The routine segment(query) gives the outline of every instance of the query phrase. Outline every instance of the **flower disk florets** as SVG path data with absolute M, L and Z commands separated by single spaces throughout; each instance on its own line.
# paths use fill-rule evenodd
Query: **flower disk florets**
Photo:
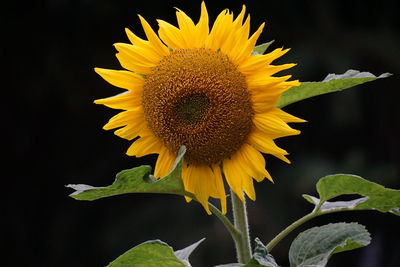
M 185 158 L 189 164 L 206 165 L 217 163 L 233 154 L 242 146 L 251 130 L 253 111 L 251 107 L 250 96 L 246 86 L 245 78 L 227 56 L 217 51 L 201 48 L 175 50 L 169 55 L 163 58 L 150 74 L 146 76 L 142 98 L 145 116 L 148 126 L 161 141 L 172 151 L 177 151 L 180 145 L 184 145 L 188 148 Z

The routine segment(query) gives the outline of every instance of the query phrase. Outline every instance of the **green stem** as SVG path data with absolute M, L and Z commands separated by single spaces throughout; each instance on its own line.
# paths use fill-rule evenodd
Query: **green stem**
M 208 203 L 210 210 L 223 224 L 226 228 L 230 234 L 235 244 L 239 242 L 240 242 L 241 237 L 241 233 L 239 231 L 223 213 L 216 207 L 213 204 L 209 203 Z M 191 194 L 193 193 L 185 192 L 185 196 L 187 196 L 193 199 L 196 199 L 195 195 Z
M 251 249 L 249 233 L 248 218 L 247 219 L 246 205 L 245 201 L 241 201 L 237 195 L 231 190 L 231 197 L 233 213 L 234 221 L 235 228 L 239 231 L 240 235 L 238 239 L 235 242 L 236 251 L 237 255 L 237 259 L 239 263 L 247 263 L 251 258 Z
M 240 234 L 239 232 L 230 221 L 220 210 L 210 203 L 209 202 L 209 207 L 211 212 L 222 222 L 227 229 L 230 234 L 235 242 L 240 238 Z
M 275 246 L 278 243 L 291 232 L 299 226 L 304 223 L 317 216 L 319 215 L 315 212 L 312 212 L 299 219 L 290 225 L 281 232 L 270 241 L 266 246 L 267 251 L 270 252 Z
M 278 243 L 285 237 L 295 229 L 304 223 L 315 217 L 322 215 L 339 212 L 346 211 L 351 211 L 355 209 L 347 208 L 343 208 L 333 209 L 321 211 L 320 209 L 323 203 L 324 202 L 320 202 L 314 209 L 312 212 L 304 216 L 293 223 L 286 228 L 271 240 L 266 246 L 267 251 L 270 252 L 276 245 Z

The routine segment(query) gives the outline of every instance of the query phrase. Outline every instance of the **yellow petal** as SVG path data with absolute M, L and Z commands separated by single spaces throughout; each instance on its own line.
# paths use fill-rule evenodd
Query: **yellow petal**
M 157 20 L 159 27 L 158 33 L 161 39 L 164 43 L 168 45 L 168 47 L 172 48 L 173 50 L 183 48 L 188 48 L 187 46 L 180 30 L 174 26 L 162 20 Z
M 106 130 L 112 129 L 127 125 L 128 124 L 135 123 L 138 121 L 142 121 L 144 117 L 142 111 L 141 113 L 141 108 L 136 108 L 134 109 L 121 112 L 111 118 L 107 124 L 103 126 L 103 129 Z
M 276 92 L 279 88 L 282 94 L 283 90 L 282 89 L 287 89 L 291 87 L 280 88 L 281 87 L 277 86 L 281 84 L 292 77 L 289 75 L 279 77 L 263 76 L 262 74 L 258 73 L 250 77 L 247 77 L 248 86 L 251 88 L 257 88 L 257 87 L 261 88 L 265 87 L 270 88 L 275 88 Z
M 148 74 L 152 71 L 152 67 L 151 66 L 142 64 L 136 61 L 135 57 L 130 54 L 122 53 L 117 53 L 116 56 L 122 67 L 126 69 L 134 72 L 140 74 Z
M 204 0 L 201 4 L 201 13 L 200 18 L 196 26 L 197 33 L 196 36 L 197 41 L 196 39 L 197 44 L 196 45 L 197 47 L 201 47 L 204 46 L 205 41 L 209 33 L 209 21 L 208 14 Z
M 226 20 L 224 25 L 225 25 L 224 29 L 226 29 L 225 34 L 226 35 L 222 41 L 219 48 L 225 53 L 229 56 L 233 63 L 238 63 L 235 61 L 237 55 L 240 51 L 243 46 L 243 43 L 247 41 L 250 27 L 249 23 L 250 21 L 249 16 L 243 26 L 242 23 L 245 13 L 246 8 L 243 4 L 241 13 L 237 17 L 233 22 L 233 15 L 231 15 L 232 19 Z
M 139 15 L 139 18 L 141 22 L 143 28 L 145 32 L 147 38 L 151 44 L 154 48 L 155 52 L 156 50 L 160 56 L 163 57 L 169 54 L 169 51 L 167 47 L 161 42 L 159 38 L 147 22 L 143 17 Z
M 196 28 L 193 22 L 190 17 L 189 17 L 182 11 L 178 9 L 177 10 L 176 15 L 179 27 L 180 30 L 183 38 L 186 45 L 186 47 L 190 47 L 192 48 L 196 47 Z
M 300 123 L 307 122 L 306 120 L 296 117 L 290 114 L 285 112 L 282 110 L 278 108 L 275 108 L 271 110 L 271 114 L 272 113 L 281 118 L 284 122 L 291 123 Z
M 249 177 L 244 170 L 242 170 L 238 165 L 239 163 L 240 162 L 234 159 L 225 159 L 223 162 L 223 170 L 227 183 L 234 193 L 235 192 L 238 197 L 243 201 L 244 201 L 243 190 L 243 179 L 245 179 Z
M 252 130 L 252 131 L 248 138 L 248 143 L 253 146 L 253 147 L 259 151 L 264 153 L 273 155 L 278 158 L 288 163 L 290 162 L 284 156 L 289 154 L 284 150 L 278 147 L 269 135 L 264 133 L 256 128 Z
M 126 32 L 128 38 L 133 45 L 142 46 L 146 46 L 149 42 L 146 40 L 144 40 L 137 36 L 131 31 L 127 28 L 125 28 L 125 32 Z
M 229 57 L 234 64 L 239 65 L 238 58 L 240 56 L 241 52 L 243 49 L 243 44 L 247 42 L 250 28 L 250 15 L 246 20 L 244 25 L 240 27 L 236 30 L 231 32 L 231 33 L 224 42 L 221 47 L 221 50 L 225 52 Z
M 152 67 L 156 66 L 159 62 L 161 58 L 162 57 L 158 56 L 154 57 L 151 53 L 151 52 L 138 46 L 134 46 L 129 44 L 121 43 L 115 43 L 114 46 L 117 50 L 119 52 L 122 54 L 130 55 L 129 56 L 134 62 L 144 66 L 151 67 Z
M 275 107 L 276 103 L 279 99 L 281 95 L 281 91 L 277 91 L 267 90 L 269 89 L 267 86 L 265 91 L 266 92 L 253 91 L 252 94 L 253 94 L 252 99 L 253 104 L 252 107 L 255 113 L 259 113 L 268 112 Z
M 140 106 L 141 102 L 140 104 L 141 99 L 140 95 L 136 93 L 126 91 L 120 94 L 111 97 L 100 99 L 95 100 L 94 103 L 99 104 L 101 104 L 114 109 L 121 109 L 128 110 Z
M 117 87 L 129 90 L 134 90 L 143 86 L 144 82 L 144 79 L 140 76 L 136 74 L 129 71 L 121 70 L 114 70 L 98 68 L 95 68 L 95 72 L 98 74 L 105 80 L 111 84 Z
M 250 15 L 248 15 L 244 23 L 237 31 L 237 42 L 239 43 L 235 43 L 234 50 L 240 53 L 241 50 L 243 45 L 248 39 L 250 31 Z
M 188 165 L 186 161 L 185 160 L 183 165 L 182 172 L 182 180 L 184 185 L 185 191 L 193 194 L 193 192 L 189 192 L 188 189 Z M 186 201 L 187 202 L 193 201 L 192 200 L 192 198 L 191 198 L 187 196 L 184 197 Z
M 256 71 L 261 70 L 271 64 L 271 62 L 280 57 L 289 51 L 289 49 L 287 49 L 283 50 L 282 48 L 278 48 L 273 51 L 267 54 L 261 55 L 253 55 L 249 57 L 246 58 L 238 67 L 239 71 L 240 71 L 244 74 L 251 74 Z
M 222 175 L 222 171 L 218 164 L 215 164 L 211 166 L 214 174 L 215 180 L 216 195 L 213 195 L 213 197 L 218 198 L 220 199 L 221 207 L 221 212 L 224 214 L 226 214 L 227 210 L 227 203 L 225 190 Z
M 235 192 L 241 199 L 243 196 L 243 192 L 240 196 L 240 194 L 243 190 L 250 198 L 254 200 L 255 198 L 255 193 L 252 180 L 252 176 L 254 173 L 245 162 L 243 162 L 244 159 L 241 153 L 238 150 L 238 152 L 234 154 L 231 158 L 231 162 L 236 165 L 229 167 L 235 169 L 235 172 L 237 176 L 235 180 L 237 180 L 235 181 L 231 181 L 231 183 L 235 183 L 235 182 L 240 179 L 241 188 L 240 192 Z M 258 177 L 258 174 L 254 175 Z M 241 200 L 244 201 L 244 198 Z
M 248 57 L 252 54 L 254 47 L 265 25 L 265 23 L 264 23 L 260 25 L 260 26 L 257 30 L 247 41 L 243 46 L 240 51 L 235 58 L 235 60 L 234 62 L 239 65 L 240 64 Z
M 246 194 L 251 200 L 255 201 L 256 197 L 256 195 L 253 183 L 253 179 L 249 177 L 245 177 L 247 178 L 243 179 L 243 190 Z
M 189 165 L 186 173 L 184 173 L 183 179 L 185 187 L 185 190 L 189 192 L 194 194 L 199 202 L 204 208 L 208 214 L 211 214 L 208 204 L 208 199 L 212 193 L 210 192 L 215 192 L 214 184 L 213 180 L 215 179 L 214 174 L 211 169 L 207 166 L 201 165 L 195 166 L 197 165 Z
M 157 139 L 155 136 L 144 136 L 133 142 L 131 146 L 129 148 L 126 153 L 127 155 L 132 156 L 141 157 L 150 154 L 155 154 L 159 153 L 162 149 L 162 145 Z
M 242 168 L 244 168 L 249 176 L 253 177 L 258 182 L 262 181 L 265 177 L 272 181 L 272 178 L 270 174 L 266 171 L 265 166 L 265 160 L 261 153 L 258 151 L 253 147 L 245 143 L 237 153 L 240 153 L 241 157 L 240 161 L 241 163 Z
M 114 132 L 114 134 L 120 137 L 128 140 L 132 140 L 140 135 L 142 129 L 145 125 L 145 120 L 141 121 L 137 121 L 136 123 L 131 123 L 122 128 L 119 129 Z
M 254 123 L 257 128 L 267 134 L 274 139 L 280 137 L 300 134 L 300 131 L 292 128 L 285 123 L 281 118 L 277 116 L 272 112 L 269 112 L 265 113 L 259 113 L 254 115 L 253 120 Z
M 266 177 L 271 180 L 273 180 L 269 174 L 265 169 L 265 161 L 262 155 L 255 149 L 248 144 L 244 144 L 235 154 L 231 156 L 231 159 L 224 160 L 224 170 L 225 176 L 229 185 L 236 194 L 240 197 L 242 197 L 241 193 L 244 191 L 251 199 L 255 200 L 255 193 L 252 179 L 254 178 L 258 181 L 262 181 Z
M 207 48 L 214 50 L 220 49 L 223 43 L 226 39 L 229 36 L 233 17 L 233 15 L 228 13 L 228 10 L 225 10 L 220 13 L 216 19 L 209 35 L 206 41 L 205 46 Z
M 149 58 L 160 59 L 161 57 L 159 52 L 149 41 L 145 40 L 142 39 L 138 37 L 132 32 L 129 29 L 125 28 L 125 32 L 126 32 L 128 38 L 133 45 L 142 51 L 144 51 L 145 54 L 149 56 Z
M 173 166 L 175 159 L 176 158 L 174 154 L 169 151 L 166 147 L 163 147 L 159 152 L 158 158 L 156 163 L 155 168 L 154 176 L 157 178 L 162 178 L 169 174 Z
M 234 21 L 232 26 L 237 29 L 241 27 L 242 25 L 243 20 L 246 10 L 246 6 L 244 5 L 242 5 L 242 9 L 238 16 L 237 17 Z
M 297 65 L 295 64 L 284 64 L 280 65 L 270 65 L 266 66 L 261 69 L 258 70 L 256 75 L 266 77 L 271 76 L 279 72 L 293 67 Z M 254 73 L 249 73 L 248 76 L 252 76 Z

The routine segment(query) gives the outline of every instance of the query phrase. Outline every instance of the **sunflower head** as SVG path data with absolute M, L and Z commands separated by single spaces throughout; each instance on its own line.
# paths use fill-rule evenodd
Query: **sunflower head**
M 203 1 L 199 20 L 196 24 L 181 9 L 176 11 L 178 27 L 158 19 L 158 35 L 154 32 L 144 18 L 139 17 L 148 40 L 141 39 L 126 29 L 130 44 L 120 43 L 115 44 L 118 59 L 124 70 L 95 69 L 98 74 L 111 84 L 126 90 L 113 97 L 96 100 L 95 103 L 122 110 L 105 125 L 104 129 L 117 129 L 114 134 L 129 140 L 134 140 L 127 152 L 128 155 L 139 157 L 153 153 L 158 154 L 155 170 L 155 176 L 162 179 L 171 169 L 179 147 L 184 144 L 187 148 L 182 175 L 185 190 L 193 194 L 209 214 L 208 201 L 209 197 L 220 199 L 222 211 L 226 213 L 226 197 L 224 180 L 236 195 L 244 201 L 243 191 L 250 199 L 256 199 L 252 180 L 261 181 L 266 177 L 273 180 L 265 168 L 265 161 L 262 153 L 271 154 L 287 162 L 287 152 L 276 145 L 273 139 L 301 133 L 289 127 L 287 122 L 304 122 L 274 106 L 283 92 L 293 86 L 299 85 L 299 81 L 287 81 L 291 76 L 273 77 L 275 73 L 292 67 L 295 64 L 272 65 L 272 61 L 289 51 L 278 48 L 268 54 L 260 55 L 252 53 L 257 40 L 263 29 L 264 23 L 250 36 L 250 16 L 245 17 L 245 6 L 236 18 L 227 10 L 221 11 L 210 30 L 207 10 Z

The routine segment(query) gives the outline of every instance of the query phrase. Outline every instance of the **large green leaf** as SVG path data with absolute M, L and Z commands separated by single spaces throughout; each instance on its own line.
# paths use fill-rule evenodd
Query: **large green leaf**
M 127 170 L 122 171 L 116 175 L 116 180 L 110 186 L 104 187 L 97 187 L 81 184 L 71 184 L 66 186 L 77 190 L 69 196 L 79 200 L 94 200 L 106 197 L 129 193 L 161 193 L 170 194 L 185 195 L 185 192 L 181 178 L 181 174 L 183 163 L 183 157 L 186 149 L 183 145 L 179 151 L 178 156 L 170 173 L 165 177 L 161 179 L 156 179 L 150 174 L 151 170 L 151 167 L 146 165 Z
M 329 74 L 323 81 L 319 82 L 302 82 L 301 85 L 291 88 L 282 94 L 276 106 L 280 108 L 299 101 L 315 96 L 329 93 L 339 91 L 364 83 L 372 81 L 377 79 L 389 77 L 392 74 L 386 73 L 379 76 L 376 76 L 368 72 L 362 72 L 355 70 L 349 70 L 343 74 L 338 75 L 336 74 Z
M 334 223 L 318 227 L 314 227 L 299 234 L 291 245 L 289 252 L 290 267 L 321 267 L 326 266 L 328 259 L 334 254 L 339 252 L 351 250 L 365 246 L 369 244 L 371 239 L 369 233 L 365 228 L 365 227 L 356 223 Z
M 382 212 L 390 212 L 396 215 L 400 215 L 399 211 L 400 207 L 400 190 L 390 189 L 364 179 L 358 176 L 345 174 L 338 174 L 324 177 L 319 180 L 316 187 L 320 197 L 320 199 L 307 195 L 303 195 L 309 202 L 318 205 L 321 200 L 323 203 L 320 209 L 322 211 L 346 209 L 344 210 L 376 210 Z M 328 202 L 327 200 L 346 194 L 357 194 L 364 197 L 348 201 L 340 201 Z
M 152 240 L 141 244 L 129 250 L 120 256 L 108 265 L 110 267 L 129 267 L 133 266 L 142 267 L 157 267 L 161 266 L 170 267 L 184 267 L 189 266 L 179 259 L 175 254 L 173 250 L 170 246 L 163 242 L 158 240 Z

